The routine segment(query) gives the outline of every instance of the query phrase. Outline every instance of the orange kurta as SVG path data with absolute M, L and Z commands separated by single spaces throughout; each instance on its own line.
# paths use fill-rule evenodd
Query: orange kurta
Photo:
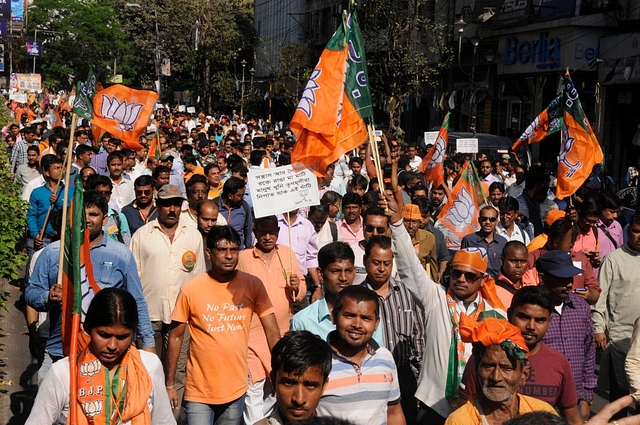
M 300 300 L 307 292 L 305 280 L 293 251 L 288 246 L 278 245 L 277 252 L 272 258 L 269 265 L 262 258 L 258 256 L 259 252 L 255 247 L 247 248 L 240 253 L 237 269 L 251 274 L 262 280 L 275 310 L 275 315 L 281 335 L 282 336 L 289 330 L 290 320 L 293 314 L 293 295 L 285 279 L 284 272 L 290 273 L 293 264 L 293 271 L 300 279 L 300 289 L 296 295 L 296 300 Z M 270 371 L 271 355 L 264 331 L 258 317 L 254 315 L 252 319 L 249 340 L 248 363 L 251 380 L 255 382 L 265 379 Z

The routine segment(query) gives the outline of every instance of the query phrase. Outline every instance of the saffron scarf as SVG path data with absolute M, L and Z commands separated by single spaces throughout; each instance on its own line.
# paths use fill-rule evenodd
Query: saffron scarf
M 83 350 L 78 356 L 78 383 L 77 402 L 83 414 L 77 418 L 80 425 L 115 425 L 130 421 L 134 425 L 151 424 L 151 417 L 147 402 L 152 390 L 152 383 L 151 378 L 143 363 L 138 350 L 132 346 L 124 355 L 111 380 L 109 371 L 89 349 Z

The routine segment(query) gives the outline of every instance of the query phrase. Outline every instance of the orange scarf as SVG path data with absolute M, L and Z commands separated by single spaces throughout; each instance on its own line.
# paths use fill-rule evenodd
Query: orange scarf
M 84 414 L 78 415 L 77 421 L 78 425 L 113 425 L 131 421 L 132 425 L 145 425 L 151 423 L 151 417 L 147 402 L 152 390 L 152 383 L 151 378 L 142 361 L 138 351 L 133 345 L 123 357 L 112 379 L 110 379 L 108 370 L 88 348 L 78 355 L 78 392 L 77 401 L 79 408 Z

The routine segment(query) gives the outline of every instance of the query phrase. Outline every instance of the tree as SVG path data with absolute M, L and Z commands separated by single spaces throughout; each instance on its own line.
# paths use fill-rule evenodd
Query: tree
M 447 24 L 438 22 L 434 9 L 437 3 L 426 0 L 366 0 L 358 10 L 363 38 L 366 48 L 369 80 L 373 99 L 384 99 L 389 119 L 390 129 L 398 136 L 404 132 L 400 126 L 403 111 L 409 98 L 421 97 L 426 90 L 439 84 L 443 73 L 450 67 L 453 56 L 447 42 Z
M 118 19 L 110 2 L 100 2 L 77 0 L 34 0 L 29 9 L 29 25 L 27 33 L 35 35 L 35 30 L 39 31 L 38 41 L 46 39 L 44 57 L 38 59 L 39 66 L 45 86 L 70 89 L 78 78 L 85 78 L 91 65 L 95 66 L 98 77 L 105 81 L 114 61 L 122 52 L 127 51 L 127 45 Z

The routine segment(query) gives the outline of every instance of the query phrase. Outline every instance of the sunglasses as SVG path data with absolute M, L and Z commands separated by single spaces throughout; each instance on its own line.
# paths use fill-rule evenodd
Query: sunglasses
M 482 275 L 484 274 L 477 274 L 472 272 L 459 270 L 457 269 L 453 269 L 451 273 L 451 275 L 454 279 L 458 279 L 462 276 L 464 275 L 465 279 L 465 281 L 470 282 L 474 282 L 484 276 Z
M 367 225 L 366 224 L 365 229 L 367 233 L 374 233 L 374 231 L 378 234 L 384 234 L 387 230 L 387 229 L 383 227 L 379 227 L 370 225 Z
M 149 195 L 153 192 L 150 190 L 137 190 L 134 192 L 138 195 Z
M 480 216 L 479 219 L 480 222 L 488 221 L 492 222 L 492 223 L 497 221 L 497 217 L 492 217 Z

